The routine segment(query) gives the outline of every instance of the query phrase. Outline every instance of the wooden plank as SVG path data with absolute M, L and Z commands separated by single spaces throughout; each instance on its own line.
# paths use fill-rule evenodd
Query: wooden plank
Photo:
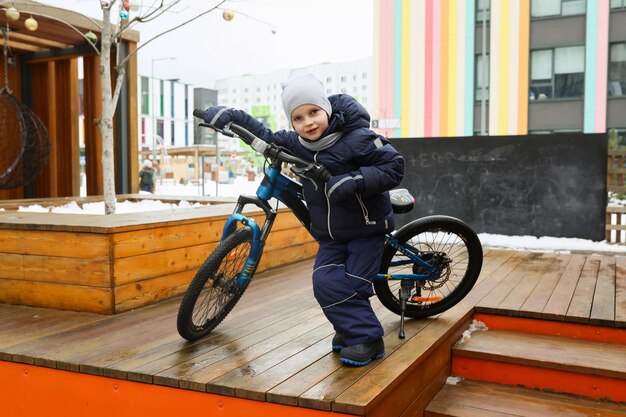
M 509 294 L 504 297 L 499 307 L 501 309 L 506 309 L 510 315 L 518 316 L 523 304 L 527 301 L 530 295 L 541 281 L 546 271 L 552 268 L 554 261 L 554 255 L 546 254 L 542 254 L 542 256 L 534 258 L 523 264 L 524 268 L 524 276 L 512 290 Z
M 334 332 L 329 322 L 319 308 L 319 313 L 298 325 L 297 329 L 289 329 L 266 340 L 262 343 L 252 346 L 212 365 L 218 371 L 215 377 L 205 378 L 210 382 L 205 386 L 208 392 L 234 396 L 237 390 L 240 397 L 256 399 L 261 401 L 265 400 L 265 391 L 239 390 L 241 386 L 249 382 L 255 376 L 264 372 L 310 346 L 325 340 L 324 346 L 318 344 L 317 348 L 318 352 L 325 347 L 325 354 L 329 354 L 331 350 L 331 340 Z
M 107 236 L 87 233 L 79 233 L 48 231 L 18 230 L 4 229 L 0 229 L 0 252 L 6 253 L 51 256 L 87 259 L 105 259 L 108 255 L 109 242 Z
M 434 350 L 424 358 L 422 362 L 413 370 L 396 383 L 396 387 L 370 410 L 366 411 L 368 417 L 382 417 L 403 415 L 412 408 L 417 408 L 422 411 L 435 395 L 432 384 L 435 380 L 440 389 L 451 370 L 451 360 L 450 353 L 452 344 L 456 341 L 469 322 L 457 327 L 459 329 L 449 337 Z M 422 398 L 419 404 L 414 403 L 417 398 Z
M 105 367 L 105 375 L 121 373 L 127 374 L 129 379 L 153 383 L 153 374 L 140 370 L 153 367 L 157 372 L 167 368 L 162 366 L 163 360 L 169 357 L 175 359 L 170 363 L 175 364 L 188 358 L 180 358 L 180 351 L 193 351 L 199 355 L 204 348 L 196 345 L 212 345 L 226 344 L 256 331 L 261 327 L 268 326 L 279 321 L 292 314 L 305 308 L 307 304 L 302 302 L 303 295 L 308 289 L 296 288 L 291 292 L 291 297 L 285 298 L 279 297 L 275 300 L 265 293 L 265 285 L 258 287 L 254 281 L 242 298 L 240 302 L 215 331 L 203 339 L 193 342 L 188 342 L 183 339 L 174 330 L 174 318 L 153 325 L 151 333 L 127 350 L 123 350 L 114 357 L 103 356 L 90 360 L 90 365 Z M 276 302 L 282 306 L 280 310 L 263 308 L 263 303 Z M 313 300 L 308 300 L 309 304 L 314 305 Z M 180 301 L 176 298 L 173 302 Z
M 504 278 L 480 303 L 481 312 L 496 312 L 500 311 L 499 307 L 503 301 L 527 274 L 531 266 L 541 255 L 538 253 L 523 253 L 524 261 L 520 263 L 511 273 L 507 274 Z M 516 315 L 517 311 L 511 311 L 507 310 L 507 314 L 512 315 Z
M 399 417 L 403 417 L 424 416 L 425 410 L 428 405 L 439 391 L 446 381 L 450 374 L 450 369 L 447 367 L 442 369 L 439 375 L 435 376 L 430 382 L 427 387 L 423 390 L 419 396 L 413 397 L 413 401 Z M 377 408 L 372 411 L 371 415 L 376 416 L 379 409 Z
M 191 270 L 165 275 L 159 277 L 147 279 L 115 287 L 114 290 L 115 304 L 114 308 L 115 313 L 120 313 L 145 306 L 163 300 L 165 300 L 184 293 L 195 275 L 197 270 Z
M 571 255 L 558 254 L 549 268 L 541 275 L 538 283 L 525 302 L 519 309 L 519 317 L 540 318 L 545 307 L 560 278 L 564 272 Z
M 626 327 L 626 257 L 620 256 L 616 258 L 616 273 L 615 296 L 615 326 L 622 328 Z
M 91 259 L 56 257 L 0 253 L 0 279 L 10 279 L 80 285 L 102 287 L 110 287 L 110 273 L 108 259 Z
M 559 280 L 542 313 L 541 318 L 551 320 L 564 321 L 569 306 L 575 289 L 581 274 L 582 269 L 586 260 L 586 256 L 578 254 L 574 254 L 570 259 L 563 273 Z
M 505 330 L 490 330 L 473 333 L 471 338 L 455 345 L 453 349 L 453 355 L 514 364 L 545 369 L 551 369 L 584 374 L 597 375 L 611 378 L 626 379 L 626 346 L 620 344 L 586 340 L 557 336 L 536 334 Z
M 197 245 L 205 244 L 209 242 L 217 242 L 222 232 L 223 226 L 222 222 L 214 221 L 210 221 L 197 224 L 171 225 L 163 227 L 151 228 L 113 234 L 111 244 L 113 252 L 113 256 L 118 259 L 151 253 Z
M 169 274 L 191 270 L 196 271 L 215 248 L 216 242 L 156 252 L 152 252 L 142 255 L 116 259 L 114 263 L 114 279 L 116 286 L 122 286 L 144 280 L 148 278 L 161 277 L 166 270 Z M 307 232 L 301 227 L 297 233 L 291 230 L 275 231 L 270 234 L 261 263 L 261 270 L 307 259 L 313 257 L 317 250 L 317 244 L 309 237 L 310 242 L 297 244 L 304 237 L 300 234 Z
M 600 256 L 600 265 L 592 301 L 590 316 L 590 324 L 605 326 L 613 326 L 615 321 L 616 269 L 616 262 L 614 257 Z
M 566 321 L 580 323 L 589 323 L 589 320 L 597 278 L 600 265 L 600 259 L 596 256 L 589 256 L 586 261 L 580 276 L 565 318 Z
M 233 313 L 221 324 L 217 333 L 220 342 L 217 346 L 211 342 L 212 338 L 206 340 L 198 341 L 199 345 L 192 343 L 182 349 L 176 348 L 165 352 L 156 360 L 134 368 L 129 369 L 129 378 L 142 378 L 149 377 L 165 370 L 169 372 L 171 368 L 176 367 L 172 372 L 180 373 L 200 362 L 205 366 L 209 366 L 212 359 L 219 360 L 216 355 L 230 356 L 237 351 L 255 343 L 255 340 L 263 340 L 275 333 L 286 330 L 289 326 L 289 320 L 295 320 L 294 316 L 297 315 L 297 319 L 303 319 L 302 314 L 314 314 L 320 310 L 316 303 L 310 296 L 304 296 L 305 293 L 310 293 L 310 287 L 299 285 L 295 291 L 291 292 L 291 297 L 284 308 L 277 310 L 274 303 L 280 301 L 247 291 Z M 256 306 L 248 307 L 245 303 L 246 299 L 263 300 L 266 309 L 270 310 L 270 314 L 263 318 L 263 307 Z M 254 323 L 253 328 L 248 332 L 243 332 L 236 327 L 242 323 Z M 228 346 L 220 352 L 210 352 L 219 347 L 219 344 Z M 302 295 L 299 291 L 303 291 Z
M 212 252 L 215 247 L 215 243 L 208 243 L 206 244 L 151 253 L 143 255 L 118 259 L 114 259 L 114 281 L 116 286 L 122 286 L 134 283 L 150 278 L 163 276 L 164 272 L 171 274 L 174 273 L 197 270 L 204 261 L 208 254 Z
M 13 361 L 13 355 L 5 352 L 9 351 L 12 346 L 33 341 L 37 339 L 85 325 L 97 321 L 105 320 L 108 316 L 85 313 L 79 313 L 60 310 L 37 308 L 22 306 L 11 306 L 12 311 L 2 315 L 2 320 L 0 323 L 0 360 L 4 360 Z
M 464 380 L 454 385 L 447 383 L 427 407 L 425 415 L 429 417 L 442 416 L 470 416 L 491 417 L 513 415 L 523 415 L 561 417 L 598 415 L 616 417 L 626 415 L 623 405 L 561 395 L 535 390 L 468 380 Z
M 154 375 L 153 379 L 155 384 L 178 387 L 181 380 L 190 380 L 192 374 L 197 373 L 212 364 L 247 348 L 253 348 L 257 345 L 261 345 L 263 341 L 271 340 L 272 336 L 280 335 L 284 333 L 296 331 L 298 327 L 304 326 L 309 318 L 321 313 L 318 306 L 309 303 L 309 307 L 296 312 L 269 326 L 261 327 L 256 331 L 222 346 L 207 346 L 201 351 L 196 350 L 190 355 L 181 356 L 179 352 L 175 357 L 161 359 L 158 363 L 151 365 L 150 369 L 157 368 L 163 370 Z M 139 369 L 145 372 L 146 368 Z
M 111 314 L 113 310 L 112 290 L 108 288 L 63 284 L 58 284 L 46 282 L 25 281 L 6 279 L 1 279 L 0 284 L 0 303 L 19 304 L 51 308 L 105 314 Z
M 78 258 L 67 258 L 43 256 L 23 256 L 23 262 L 24 274 L 22 279 L 29 281 L 60 283 L 72 285 L 92 286 L 97 287 L 110 288 L 111 284 L 111 274 L 109 260 L 105 258 L 84 259 Z
M 299 347 L 299 343 L 294 345 L 295 339 L 287 346 L 272 351 L 218 378 L 211 381 L 211 385 L 220 385 L 234 388 L 236 396 L 249 399 L 266 400 L 266 392 L 308 366 L 312 365 L 326 355 L 331 355 L 339 363 L 336 354 L 331 353 L 331 342 L 334 332 L 328 321 L 325 319 L 319 330 L 325 332 L 323 338 L 311 344 L 310 348 L 303 346 Z M 398 324 L 398 317 L 385 308 L 379 303 L 375 303 L 375 312 L 386 332 L 395 332 Z M 316 337 L 312 334 L 305 337 Z

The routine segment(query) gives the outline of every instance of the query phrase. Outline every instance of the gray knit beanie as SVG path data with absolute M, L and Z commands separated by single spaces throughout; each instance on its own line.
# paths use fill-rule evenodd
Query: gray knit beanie
M 330 116 L 332 113 L 332 107 L 326 95 L 325 88 L 321 81 L 311 74 L 304 74 L 292 78 L 282 83 L 282 96 L 281 96 L 283 107 L 288 119 L 291 120 L 291 114 L 296 108 L 304 104 L 312 104 L 321 108 Z

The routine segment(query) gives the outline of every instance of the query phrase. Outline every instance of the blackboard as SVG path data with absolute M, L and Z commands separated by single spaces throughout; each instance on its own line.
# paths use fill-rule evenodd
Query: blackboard
M 451 138 L 414 138 L 392 139 L 392 145 L 405 157 L 405 175 L 401 187 L 409 190 L 416 199 L 416 208 L 409 213 L 395 216 L 397 227 L 419 217 L 437 214 L 450 215 L 464 220 L 478 233 L 582 238 L 597 241 L 604 240 L 607 193 L 606 187 L 608 138 L 606 134 L 569 134 L 514 136 L 486 136 Z

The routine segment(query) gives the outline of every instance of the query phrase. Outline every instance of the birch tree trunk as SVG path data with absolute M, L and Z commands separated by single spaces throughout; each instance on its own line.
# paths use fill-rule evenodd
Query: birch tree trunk
M 98 123 L 102 138 L 102 151 L 103 183 L 105 214 L 115 214 L 116 204 L 114 167 L 114 139 L 113 126 L 114 106 L 112 100 L 111 57 L 111 33 L 110 16 L 111 12 L 110 8 L 103 7 L 103 26 L 101 44 L 100 65 L 102 96 L 102 116 Z
M 189 23 L 220 7 L 227 0 L 221 0 L 217 4 L 185 21 L 163 32 L 149 40 L 119 62 L 117 58 L 114 63 L 116 73 L 114 89 L 112 75 L 111 50 L 114 42 L 120 42 L 123 31 L 129 27 L 127 22 L 122 25 L 112 34 L 111 11 L 117 0 L 113 0 L 109 2 L 101 2 L 101 7 L 103 14 L 103 23 L 100 53 L 100 65 L 102 100 L 102 116 L 97 122 L 102 138 L 102 157 L 101 161 L 103 170 L 103 189 L 105 209 L 105 214 L 115 214 L 116 208 L 115 179 L 114 139 L 113 120 L 125 75 L 125 65 L 127 60 L 140 49 L 157 38 Z M 142 17 L 135 18 L 136 22 L 150 21 L 166 12 L 182 0 L 173 0 L 166 4 L 165 0 L 160 0 L 158 6 L 152 8 L 147 14 Z

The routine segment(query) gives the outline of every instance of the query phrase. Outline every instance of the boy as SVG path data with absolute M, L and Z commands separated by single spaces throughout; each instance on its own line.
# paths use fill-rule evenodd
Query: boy
M 388 191 L 400 184 L 404 171 L 404 160 L 388 141 L 369 129 L 370 117 L 366 110 L 353 98 L 344 94 L 327 97 L 322 83 L 310 74 L 294 77 L 283 84 L 282 101 L 285 112 L 295 131 L 272 132 L 245 112 L 218 106 L 206 109 L 203 117 L 206 122 L 221 129 L 230 122 L 243 126 L 262 140 L 284 147 L 298 157 L 323 164 L 331 174 L 330 178 L 302 178 L 304 196 L 310 212 L 311 232 L 319 243 L 313 271 L 313 288 L 315 297 L 336 332 L 332 344 L 332 350 L 340 352 L 340 360 L 345 363 L 360 366 L 384 356 L 383 330 L 370 305 L 369 298 L 374 294 L 371 281 L 378 272 L 384 245 L 384 233 L 393 230 L 393 216 Z

